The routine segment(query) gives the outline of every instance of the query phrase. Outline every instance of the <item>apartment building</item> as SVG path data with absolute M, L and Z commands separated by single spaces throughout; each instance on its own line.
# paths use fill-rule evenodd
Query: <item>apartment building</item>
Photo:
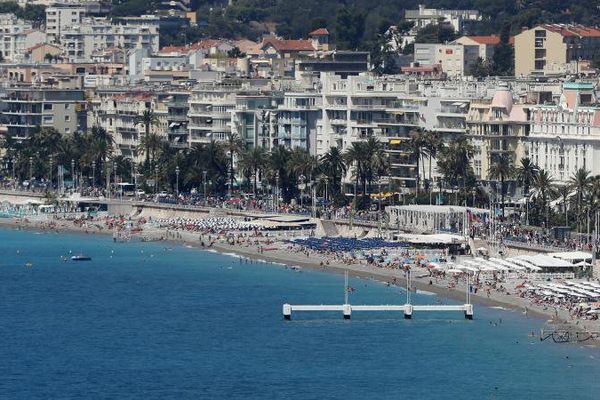
M 497 35 L 489 35 L 485 36 L 463 36 L 453 41 L 452 44 L 457 44 L 465 46 L 476 46 L 479 48 L 478 57 L 485 61 L 491 61 L 493 56 L 495 47 L 500 44 L 500 37 Z
M 563 91 L 558 102 L 532 105 L 530 117 L 531 130 L 527 142 L 527 148 L 529 156 L 535 164 L 549 172 L 556 181 L 567 182 L 579 168 L 584 168 L 594 175 L 600 174 L 600 132 L 600 108 L 593 83 L 587 82 L 564 82 Z
M 462 32 L 467 21 L 479 21 L 483 18 L 478 10 L 455 10 L 433 9 L 429 9 L 420 4 L 417 10 L 405 10 L 405 19 L 415 24 L 414 29 L 417 30 L 421 29 L 429 25 L 441 23 L 449 25 L 457 32 Z
M 115 154 L 130 158 L 138 162 L 144 161 L 144 153 L 139 150 L 140 140 L 145 132 L 145 126 L 139 122 L 139 118 L 143 115 L 144 111 L 150 110 L 155 111 L 157 107 L 155 97 L 149 91 L 110 90 L 104 93 L 100 91 L 92 103 L 93 107 L 89 116 L 89 124 L 103 127 L 113 138 L 114 142 Z M 166 135 L 166 118 L 157 112 L 158 122 L 150 126 L 150 131 L 155 134 Z
M 257 91 L 255 92 L 241 92 L 236 95 L 236 105 L 234 110 L 232 110 L 232 132 L 238 135 L 244 142 L 247 147 L 262 147 L 269 150 L 275 142 L 278 134 L 277 105 L 282 103 L 283 98 L 278 93 L 270 92 Z
M 316 129 L 317 121 L 321 113 L 321 96 L 319 93 L 301 92 L 285 92 L 283 98 L 283 103 L 278 106 L 277 111 L 277 135 L 273 141 L 272 146 L 280 145 L 290 149 L 299 148 L 307 150 L 313 154 L 316 152 Z
M 578 25 L 556 24 L 545 24 L 526 30 L 514 36 L 515 50 L 515 73 L 516 77 L 535 75 L 542 75 L 563 74 L 567 72 L 579 73 L 578 63 L 582 60 L 592 60 L 594 55 L 600 50 L 600 29 Z M 570 67 L 574 64 L 575 68 Z
M 46 41 L 46 37 L 45 33 L 37 29 L 33 29 L 30 23 L 16 17 L 14 14 L 7 13 L 5 14 L 0 14 L 0 55 L 5 62 L 22 62 L 25 57 L 26 50 Z
M 86 9 L 84 7 L 80 7 L 73 3 L 74 4 L 69 4 L 46 7 L 46 32 L 48 41 L 54 43 L 59 41 L 64 30 L 71 27 L 81 24 L 82 20 L 86 13 Z
M 152 52 L 158 52 L 159 46 L 159 32 L 156 26 L 143 24 L 132 26 L 128 25 L 112 24 L 110 20 L 99 18 L 85 18 L 81 24 L 72 26 L 62 30 L 60 37 L 60 43 L 65 49 L 65 55 L 70 62 L 81 62 L 90 61 L 94 52 L 100 50 L 116 47 L 124 50 L 128 50 L 148 48 Z
M 8 89 L 6 98 L 4 99 L 5 107 L 2 113 L 2 121 L 7 128 L 7 135 L 17 140 L 27 140 L 37 129 L 47 127 L 53 128 L 63 134 L 68 134 L 78 131 L 84 132 L 87 128 L 85 95 L 83 90 L 71 89 L 62 89 L 39 87 L 26 87 Z
M 424 66 L 430 66 L 439 65 L 447 77 L 459 77 L 469 75 L 471 68 L 476 62 L 480 54 L 480 46 L 478 45 L 415 43 L 414 48 L 414 61 L 415 65 Z
M 482 181 L 490 180 L 489 171 L 492 164 L 502 156 L 507 156 L 513 161 L 513 166 L 517 166 L 520 160 L 526 155 L 525 142 L 529 133 L 529 105 L 515 104 L 513 94 L 506 83 L 500 83 L 497 88 L 492 99 L 484 99 L 471 102 L 467 118 L 467 133 L 475 150 L 473 164 L 475 176 Z
M 166 133 L 169 144 L 172 148 L 180 149 L 189 148 L 188 114 L 189 110 L 189 102 L 190 92 L 179 89 L 169 89 L 159 96 L 159 99 L 166 109 Z
M 188 124 L 190 146 L 199 143 L 207 143 L 212 140 L 225 141 L 231 132 L 232 126 L 232 112 L 236 106 L 236 93 L 242 89 L 242 83 L 238 80 L 222 80 L 224 81 L 201 83 L 192 89 L 189 99 Z

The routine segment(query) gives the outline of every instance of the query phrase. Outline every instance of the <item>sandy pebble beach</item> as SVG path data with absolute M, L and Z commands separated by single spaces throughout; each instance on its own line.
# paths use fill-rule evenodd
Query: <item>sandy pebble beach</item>
M 222 235 L 154 227 L 142 224 L 134 236 L 150 241 L 163 240 L 188 245 L 202 249 L 212 249 L 217 252 L 234 254 L 256 260 L 336 273 L 347 271 L 354 276 L 386 282 L 403 287 L 407 286 L 405 270 L 383 268 L 360 262 L 341 262 L 332 257 L 284 242 L 292 236 L 281 234 L 250 236 L 248 231 L 235 238 L 237 242 L 233 243 Z M 535 304 L 529 299 L 517 296 L 511 288 L 506 288 L 510 294 L 494 290 L 489 291 L 483 290 L 472 294 L 473 304 L 491 307 L 499 307 L 516 312 L 520 312 L 541 319 L 540 328 L 545 320 L 555 326 L 564 324 L 570 326 L 572 330 L 595 332 L 600 331 L 600 320 L 573 320 L 567 310 Z M 25 229 L 60 232 L 74 232 L 92 234 L 112 235 L 119 218 L 111 218 L 89 221 L 72 220 L 64 218 L 54 218 L 48 217 L 43 219 L 31 218 L 0 218 L 0 226 Z M 465 282 L 459 282 L 454 288 L 449 280 L 427 277 L 414 277 L 422 274 L 418 268 L 413 275 L 412 290 L 434 293 L 447 298 L 460 301 L 465 299 Z

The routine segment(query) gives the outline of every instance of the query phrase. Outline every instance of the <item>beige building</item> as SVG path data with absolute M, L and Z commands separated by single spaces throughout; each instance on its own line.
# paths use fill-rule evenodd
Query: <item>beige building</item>
M 440 65 L 444 73 L 449 77 L 458 77 L 468 75 L 472 66 L 477 60 L 479 56 L 480 49 L 478 45 L 446 44 L 433 44 L 415 43 L 414 48 L 414 61 L 416 65 L 425 66 Z
M 548 24 L 523 31 L 515 36 L 515 76 L 561 74 L 578 71 L 577 65 L 582 60 L 591 60 L 596 52 L 600 51 L 600 29 L 578 25 Z M 572 63 L 577 64 L 574 71 L 569 67 Z
M 513 104 L 513 96 L 506 83 L 500 83 L 491 101 L 480 100 L 471 103 L 466 122 L 468 135 L 475 149 L 473 164 L 475 175 L 478 179 L 489 180 L 489 170 L 492 164 L 500 157 L 507 156 L 512 160 L 513 166 L 517 166 L 521 158 L 525 157 L 525 140 L 529 133 L 528 109 L 526 105 Z
M 452 42 L 452 44 L 459 44 L 465 46 L 477 46 L 479 49 L 479 56 L 483 61 L 490 60 L 493 56 L 494 52 L 494 48 L 500 43 L 500 37 L 497 35 L 491 35 L 487 36 L 463 36 L 459 38 Z
M 29 48 L 26 52 L 26 56 L 30 62 L 40 63 L 45 62 L 51 62 L 52 60 L 60 58 L 63 53 L 63 49 L 59 46 L 52 44 L 46 43 L 42 43 Z

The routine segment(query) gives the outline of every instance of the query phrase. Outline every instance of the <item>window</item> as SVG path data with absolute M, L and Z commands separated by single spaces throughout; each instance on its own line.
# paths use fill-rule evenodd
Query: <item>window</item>
M 53 109 L 53 105 L 51 104 L 45 103 L 44 106 L 44 110 L 51 110 Z
M 65 118 L 65 122 L 70 122 L 71 118 L 69 115 L 65 115 L 64 120 Z
M 541 70 L 545 69 L 546 63 L 546 61 L 544 60 L 536 60 L 535 63 L 535 69 L 537 70 Z
M 539 49 L 535 49 L 535 57 L 536 59 L 545 58 L 546 56 L 546 49 L 541 49 L 537 48 Z
M 46 124 L 52 124 L 53 122 L 53 116 L 43 116 L 43 123 Z

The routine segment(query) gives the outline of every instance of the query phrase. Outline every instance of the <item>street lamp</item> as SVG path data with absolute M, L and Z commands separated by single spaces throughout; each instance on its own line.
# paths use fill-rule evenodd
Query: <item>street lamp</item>
M 33 164 L 32 166 L 33 161 L 33 157 L 30 156 L 29 159 L 29 171 L 30 169 L 29 180 L 30 188 L 32 188 L 33 170 Z
M 179 195 L 179 179 L 180 169 L 177 165 L 175 170 L 176 174 L 176 193 L 178 197 Z
M 138 198 L 138 185 L 137 178 L 138 176 L 137 171 L 137 167 L 134 161 L 132 160 L 133 175 L 135 191 L 135 195 L 136 201 Z
M 207 204 L 207 170 L 203 170 L 203 177 L 204 195 L 204 199 L 205 207 Z
M 158 166 L 156 166 L 154 167 L 155 187 L 155 195 L 158 191 Z
M 94 160 L 92 163 L 92 188 L 96 187 L 95 186 L 95 175 L 96 163 Z
M 75 162 L 73 158 L 71 161 L 71 169 L 72 187 L 74 191 L 75 189 L 75 179 L 74 168 Z
M 52 190 L 52 181 L 53 183 L 52 175 L 53 157 L 51 154 L 49 157 L 49 167 L 50 165 L 49 172 L 49 189 Z

